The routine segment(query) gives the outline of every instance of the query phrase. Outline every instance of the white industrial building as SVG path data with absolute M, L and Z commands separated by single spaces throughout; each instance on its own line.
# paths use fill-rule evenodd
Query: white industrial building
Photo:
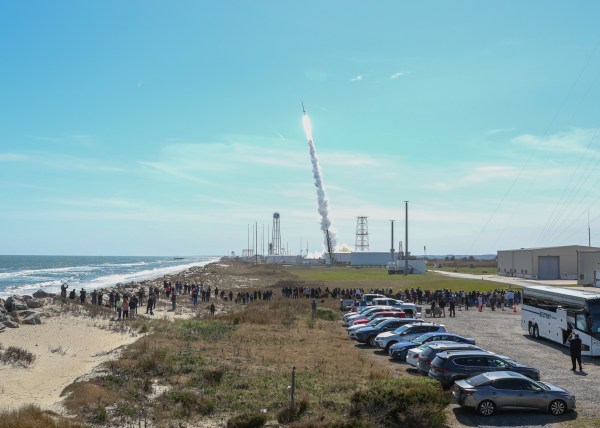
M 501 250 L 497 252 L 498 270 L 498 275 L 540 280 L 574 280 L 578 278 L 578 252 L 583 251 L 595 250 L 600 251 L 600 248 L 575 245 L 569 246 L 548 247 L 536 248 L 525 248 L 510 250 Z
M 577 281 L 578 285 L 600 287 L 600 250 L 586 247 L 586 249 L 577 251 L 577 273 L 578 271 Z

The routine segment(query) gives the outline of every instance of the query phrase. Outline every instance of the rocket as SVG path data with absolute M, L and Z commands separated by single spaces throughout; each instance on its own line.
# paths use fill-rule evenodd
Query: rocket
M 306 115 L 305 110 L 303 103 L 302 101 L 302 105 L 303 115 Z

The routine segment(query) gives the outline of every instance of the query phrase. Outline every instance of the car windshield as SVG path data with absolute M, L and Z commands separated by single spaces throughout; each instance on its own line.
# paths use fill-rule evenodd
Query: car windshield
M 374 319 L 367 324 L 369 326 L 375 326 L 382 323 L 383 322 L 387 320 L 384 318 L 377 318 L 379 319 Z
M 541 382 L 535 381 L 530 379 L 530 381 L 534 384 L 547 391 L 550 390 L 550 387 Z
M 396 334 L 399 334 L 407 330 L 409 326 L 410 325 L 404 325 L 394 330 L 395 335 Z
M 416 344 L 421 344 L 432 336 L 431 334 L 424 334 L 414 339 L 412 342 Z
M 478 375 L 467 379 L 464 381 L 473 386 L 480 386 L 485 385 L 485 384 L 490 382 L 490 379 L 486 376 L 482 374 L 483 375 Z

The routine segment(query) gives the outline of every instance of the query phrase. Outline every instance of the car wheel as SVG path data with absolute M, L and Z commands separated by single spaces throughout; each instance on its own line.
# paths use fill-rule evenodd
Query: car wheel
M 485 400 L 480 403 L 479 404 L 477 409 L 480 415 L 485 416 L 490 416 L 494 414 L 496 410 L 496 406 L 495 403 L 489 400 Z
M 397 342 L 390 342 L 392 343 L 388 343 L 385 348 L 385 351 L 389 353 L 389 351 L 390 347 L 394 345 Z
M 368 338 L 367 343 L 372 347 L 376 347 L 375 340 L 375 336 L 372 336 Z
M 566 405 L 564 401 L 560 400 L 553 400 L 550 404 L 548 409 L 550 414 L 557 416 L 563 415 L 566 411 Z

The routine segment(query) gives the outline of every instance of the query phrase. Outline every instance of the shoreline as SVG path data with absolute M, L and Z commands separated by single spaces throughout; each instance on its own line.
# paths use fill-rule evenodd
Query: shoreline
M 93 375 L 99 368 L 102 363 L 114 358 L 123 347 L 131 344 L 145 335 L 136 332 L 129 325 L 131 321 L 120 321 L 110 316 L 111 312 L 104 307 L 98 307 L 103 312 L 95 315 L 87 311 L 94 307 L 89 302 L 89 298 L 83 307 L 79 302 L 79 295 L 75 301 L 67 298 L 64 303 L 57 296 L 38 299 L 45 304 L 36 310 L 41 316 L 42 323 L 35 325 L 20 324 L 17 328 L 5 328 L 0 334 L 0 345 L 4 348 L 15 346 L 35 354 L 35 361 L 27 368 L 0 364 L 0 410 L 15 409 L 28 404 L 35 404 L 44 410 L 50 410 L 64 415 L 66 411 L 62 404 L 65 397 L 61 395 L 66 387 L 79 380 Z M 157 277 L 111 287 L 124 293 L 133 291 L 139 287 L 160 286 L 162 291 L 162 281 L 173 281 L 177 278 L 201 278 L 206 272 L 206 268 L 212 264 L 218 265 L 220 258 Z M 168 310 L 169 302 L 163 297 L 159 301 L 153 318 L 171 320 L 192 317 L 196 311 L 180 304 L 175 312 Z M 142 319 L 146 317 L 142 306 L 137 317 Z M 29 296 L 32 294 L 21 294 L 18 296 Z
M 209 260 L 198 261 L 175 266 L 168 266 L 157 268 L 160 272 L 151 273 L 133 272 L 121 274 L 127 278 L 127 279 L 107 284 L 94 284 L 94 280 L 86 283 L 78 283 L 72 287 L 78 290 L 83 288 L 90 293 L 94 290 L 103 290 L 125 285 L 145 282 L 154 280 L 173 275 L 179 274 L 198 267 L 203 267 L 209 264 L 218 262 L 222 257 L 216 256 L 198 256 L 201 257 L 209 257 Z M 8 292 L 6 289 L 0 291 L 0 298 L 5 299 L 14 295 L 31 295 L 40 290 L 49 294 L 60 295 L 60 285 L 39 286 L 38 284 L 15 286 L 20 288 L 10 288 Z M 110 277 L 111 275 L 97 277 L 95 280 L 102 278 Z

